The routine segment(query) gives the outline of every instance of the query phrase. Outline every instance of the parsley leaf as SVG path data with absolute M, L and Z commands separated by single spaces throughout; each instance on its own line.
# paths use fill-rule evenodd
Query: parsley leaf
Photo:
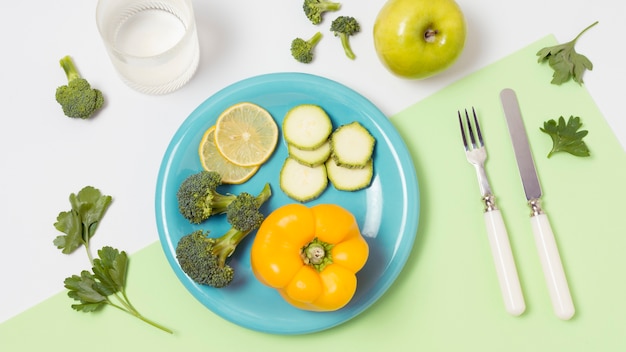
M 122 292 L 125 287 L 128 258 L 126 253 L 122 251 L 121 254 L 118 250 L 111 247 L 104 247 L 98 252 L 100 259 L 94 259 L 93 266 L 93 271 L 99 281 L 104 284 L 114 292 Z
M 554 71 L 551 83 L 559 85 L 568 81 L 572 78 L 579 84 L 583 84 L 583 76 L 586 70 L 593 70 L 593 63 L 585 56 L 576 52 L 575 47 L 576 42 L 587 30 L 596 25 L 598 20 L 591 25 L 586 28 L 571 41 L 566 43 L 550 47 L 546 47 L 537 52 L 536 56 L 539 56 L 538 62 L 548 61 L 549 65 Z
M 68 296 L 78 302 L 70 306 L 76 311 L 89 312 L 95 312 L 108 304 L 134 316 L 151 325 L 169 333 L 173 333 L 169 329 L 148 319 L 140 314 L 128 299 L 125 289 L 128 267 L 128 255 L 124 252 L 111 247 L 105 246 L 97 252 L 98 257 L 94 259 L 91 255 L 89 245 L 91 237 L 95 234 L 98 225 L 112 201 L 112 197 L 103 194 L 96 188 L 87 186 L 76 194 L 71 194 L 69 198 L 72 209 L 58 214 L 54 227 L 65 234 L 55 238 L 53 243 L 66 254 L 70 254 L 82 245 L 85 247 L 92 267 L 92 271 L 83 270 L 80 274 L 69 277 L 64 280 L 64 285 L 68 290 Z
M 68 296 L 73 299 L 80 302 L 80 304 L 75 304 L 71 307 L 78 311 L 89 312 L 97 310 L 107 304 L 113 305 L 134 315 L 139 315 L 129 302 L 125 292 L 126 277 L 128 258 L 127 254 L 111 247 L 106 246 L 98 251 L 98 258 L 93 260 L 92 272 L 83 270 L 80 276 L 74 275 L 65 279 L 65 287 L 69 290 Z M 107 297 L 115 295 L 122 292 L 122 296 L 116 296 L 122 306 L 121 307 Z
M 101 219 L 105 213 L 112 201 L 112 196 L 103 195 L 98 189 L 87 185 L 76 194 L 72 193 L 69 198 L 72 208 L 71 210 L 58 213 L 57 221 L 54 225 L 56 229 L 66 234 L 56 237 L 53 242 L 65 254 L 69 254 L 73 252 L 83 244 L 89 253 L 89 241 L 94 234 Z
M 554 153 L 562 151 L 577 156 L 583 157 L 591 155 L 585 143 L 582 139 L 588 134 L 588 130 L 583 130 L 577 131 L 581 128 L 582 124 L 579 117 L 570 116 L 566 124 L 564 117 L 562 115 L 558 120 L 558 124 L 554 119 L 544 122 L 544 127 L 539 129 L 551 137 L 553 144 L 552 150 L 547 154 L 548 158 L 552 156 Z
M 80 302 L 80 304 L 74 304 L 70 307 L 78 311 L 89 312 L 95 311 L 106 305 L 106 299 L 107 293 L 103 294 L 98 291 L 94 275 L 88 271 L 85 270 L 81 272 L 80 276 L 76 275 L 66 278 L 64 282 L 65 286 L 68 290 L 68 296 Z

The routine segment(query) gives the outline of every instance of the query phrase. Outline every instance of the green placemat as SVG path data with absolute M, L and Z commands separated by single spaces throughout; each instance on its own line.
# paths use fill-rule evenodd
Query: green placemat
M 64 291 L 0 325 L 0 350 L 5 351 L 129 351 L 133 350 L 160 351 L 371 351 L 393 348 L 400 351 L 626 351 L 626 339 L 623 333 L 626 326 L 626 283 L 624 279 L 626 236 L 626 156 L 586 89 L 573 83 L 557 87 L 550 84 L 551 70 L 536 63 L 535 52 L 542 47 L 556 43 L 555 37 L 548 36 L 512 55 L 459 81 L 393 117 L 392 121 L 402 133 L 413 155 L 420 185 L 422 209 L 417 241 L 406 267 L 390 290 L 367 311 L 345 324 L 323 332 L 299 336 L 276 336 L 251 331 L 223 320 L 202 306 L 184 289 L 171 270 L 157 242 L 131 256 L 128 293 L 140 312 L 176 331 L 172 336 L 109 307 L 96 314 L 77 313 L 69 308 L 71 302 Z M 517 90 L 544 191 L 544 207 L 551 219 L 570 284 L 577 312 L 571 321 L 562 321 L 554 317 L 536 252 L 524 197 L 498 97 L 499 91 L 506 87 Z M 489 152 L 487 168 L 508 228 L 528 308 L 521 317 L 511 317 L 504 311 L 481 214 L 482 208 L 473 169 L 466 161 L 461 144 L 455 112 L 474 106 L 479 113 Z M 544 120 L 570 114 L 580 116 L 589 134 L 586 140 L 593 156 L 587 158 L 577 158 L 564 154 L 546 159 L 551 140 L 538 129 Z

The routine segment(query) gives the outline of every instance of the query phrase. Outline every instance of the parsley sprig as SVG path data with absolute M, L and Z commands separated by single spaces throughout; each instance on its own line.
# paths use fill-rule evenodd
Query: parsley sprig
M 71 254 L 83 245 L 86 250 L 93 271 L 84 270 L 78 275 L 74 275 L 65 279 L 64 284 L 68 290 L 68 296 L 78 302 L 70 306 L 77 311 L 88 312 L 94 312 L 107 305 L 112 306 L 134 316 L 155 327 L 172 334 L 171 330 L 141 315 L 128 299 L 125 288 L 129 261 L 127 254 L 112 247 L 106 246 L 99 250 L 97 258 L 93 258 L 91 253 L 90 242 L 102 218 L 106 212 L 112 201 L 112 197 L 101 193 L 98 189 L 87 185 L 76 194 L 72 193 L 69 198 L 72 210 L 60 212 L 53 227 L 65 234 L 57 236 L 53 242 L 64 254 Z
M 567 122 L 567 124 L 563 116 L 558 118 L 558 123 L 553 119 L 544 122 L 544 127 L 539 129 L 551 137 L 553 143 L 553 147 L 546 157 L 550 158 L 555 152 L 566 152 L 576 156 L 585 157 L 591 155 L 583 139 L 588 134 L 587 130 L 579 130 L 582 126 L 582 124 L 579 117 L 570 116 Z
M 549 65 L 554 71 L 551 83 L 559 85 L 568 81 L 572 78 L 579 84 L 583 84 L 583 76 L 586 70 L 593 70 L 593 63 L 585 56 L 576 52 L 575 45 L 578 39 L 588 30 L 597 24 L 598 20 L 580 32 L 573 40 L 566 43 L 544 48 L 537 52 L 536 56 L 539 56 L 538 62 L 548 61 Z

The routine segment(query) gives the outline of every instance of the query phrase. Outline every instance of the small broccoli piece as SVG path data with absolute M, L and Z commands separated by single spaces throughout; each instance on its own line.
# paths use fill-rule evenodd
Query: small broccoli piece
M 267 183 L 261 193 L 255 197 L 245 192 L 240 194 L 228 207 L 227 218 L 232 227 L 220 237 L 214 238 L 208 237 L 208 231 L 197 230 L 181 238 L 177 244 L 176 251 L 176 257 L 182 269 L 194 282 L 218 288 L 228 286 L 234 278 L 234 269 L 225 262 L 234 253 L 239 243 L 250 233 L 260 226 L 264 218 L 259 209 L 271 195 L 271 189 Z
M 307 17 L 313 24 L 320 24 L 322 20 L 322 16 L 325 12 L 336 11 L 341 8 L 341 3 L 334 2 L 327 0 L 304 0 L 303 4 L 303 8 L 304 12 Z
M 301 38 L 297 38 L 292 41 L 291 46 L 291 53 L 294 58 L 298 61 L 302 63 L 310 63 L 313 59 L 313 50 L 322 37 L 321 32 L 316 32 L 309 40 L 305 40 Z
M 182 237 L 179 241 L 176 248 L 176 256 L 182 270 L 195 282 L 205 285 L 210 285 L 214 287 L 223 287 L 228 285 L 232 280 L 234 276 L 234 270 L 229 266 L 219 267 L 218 261 L 218 257 L 212 253 L 212 249 L 217 239 L 207 237 L 208 233 L 202 230 L 197 230 Z
M 219 173 L 211 171 L 201 171 L 187 177 L 181 184 L 177 192 L 178 207 L 181 214 L 193 224 L 198 224 L 206 220 L 213 215 L 226 213 L 228 205 L 238 196 L 231 194 L 222 194 L 217 191 L 217 187 L 222 184 L 222 179 Z
M 227 220 L 232 226 L 234 228 L 240 231 L 245 232 L 250 231 L 259 227 L 264 218 L 263 214 L 258 209 L 264 202 L 269 195 L 265 193 L 261 193 L 259 200 L 254 196 L 246 192 L 243 192 L 238 195 L 236 199 L 228 205 L 226 213 Z M 269 187 L 266 188 L 269 192 Z
M 66 74 L 68 81 L 68 85 L 59 86 L 56 91 L 55 97 L 57 102 L 61 105 L 64 113 L 67 117 L 87 119 L 103 106 L 104 102 L 103 94 L 97 89 L 92 89 L 88 81 L 81 77 L 70 56 L 65 56 L 60 60 L 60 64 Z
M 330 30 L 337 36 L 340 37 L 342 45 L 344 49 L 346 56 L 351 59 L 355 59 L 356 57 L 351 48 L 349 40 L 349 37 L 354 35 L 360 31 L 360 25 L 354 17 L 346 16 L 339 16 L 332 22 Z

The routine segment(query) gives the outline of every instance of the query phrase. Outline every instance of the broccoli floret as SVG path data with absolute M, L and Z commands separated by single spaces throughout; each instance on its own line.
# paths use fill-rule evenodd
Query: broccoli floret
M 238 197 L 233 194 L 222 194 L 217 191 L 217 187 L 222 184 L 222 180 L 221 176 L 218 172 L 210 171 L 201 171 L 187 177 L 181 184 L 177 192 L 178 207 L 181 214 L 193 224 L 199 224 L 213 215 L 225 213 L 229 204 Z
M 255 229 L 259 227 L 264 218 L 263 214 L 258 210 L 263 203 L 268 199 L 271 194 L 269 186 L 267 184 L 263 191 L 256 197 L 246 192 L 240 193 L 235 200 L 228 205 L 226 215 L 228 221 L 232 227 L 242 232 L 247 232 Z
M 317 32 L 309 40 L 305 40 L 301 38 L 297 38 L 292 41 L 291 46 L 291 53 L 294 58 L 298 61 L 302 63 L 310 63 L 313 59 L 313 50 L 322 37 L 321 32 Z
M 326 12 L 339 10 L 341 7 L 341 3 L 334 2 L 327 0 L 304 0 L 303 7 L 304 12 L 307 17 L 313 24 L 317 24 L 321 23 L 322 19 L 322 15 Z
M 182 237 L 179 241 L 176 248 L 176 256 L 182 270 L 194 281 L 201 284 L 217 287 L 222 287 L 226 286 L 232 281 L 234 274 L 232 267 L 226 265 L 220 268 L 218 262 L 218 257 L 212 253 L 212 249 L 217 239 L 207 237 L 208 233 L 202 230 L 197 230 Z
M 64 113 L 67 117 L 87 119 L 103 106 L 104 100 L 102 92 L 97 89 L 92 89 L 88 81 L 81 77 L 70 56 L 65 56 L 60 60 L 60 64 L 66 74 L 68 80 L 68 84 L 57 88 L 55 96 L 56 100 L 62 107 Z
M 260 226 L 264 218 L 259 209 L 271 195 L 271 189 L 267 183 L 261 193 L 255 197 L 247 193 L 241 193 L 239 197 L 228 206 L 227 218 L 232 227 L 220 237 L 216 238 L 208 237 L 208 231 L 197 230 L 180 238 L 176 248 L 176 256 L 181 268 L 194 282 L 218 288 L 228 286 L 234 278 L 234 269 L 225 262 L 234 253 L 239 243 L 250 233 Z
M 346 56 L 351 59 L 355 59 L 356 57 L 351 48 L 349 40 L 349 37 L 359 32 L 360 30 L 360 25 L 354 17 L 346 16 L 339 16 L 332 22 L 330 30 L 337 36 L 340 37 L 342 45 L 344 49 Z

